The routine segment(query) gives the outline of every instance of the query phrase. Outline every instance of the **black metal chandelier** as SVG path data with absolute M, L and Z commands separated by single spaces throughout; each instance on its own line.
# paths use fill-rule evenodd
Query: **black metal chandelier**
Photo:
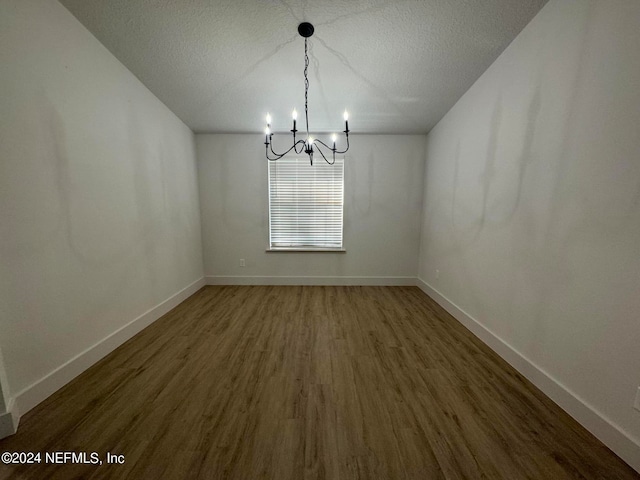
M 266 120 L 265 138 L 266 158 L 270 161 L 277 161 L 292 151 L 298 154 L 304 152 L 309 156 L 310 164 L 313 165 L 313 160 L 314 152 L 319 152 L 323 159 L 329 164 L 335 163 L 335 154 L 343 154 L 349 150 L 349 143 L 348 112 L 344 111 L 345 130 L 343 132 L 346 138 L 346 147 L 343 151 L 336 148 L 337 135 L 333 134 L 331 147 L 319 139 L 311 137 L 309 131 L 308 106 L 308 92 L 309 88 L 308 71 L 309 62 L 307 44 L 307 39 L 312 36 L 314 32 L 314 28 L 312 24 L 307 22 L 299 23 L 298 32 L 304 38 L 305 44 L 305 53 L 304 57 L 305 61 L 304 72 L 305 94 L 305 108 L 306 138 L 302 139 L 296 140 L 296 130 L 297 112 L 294 108 L 292 115 L 293 121 L 293 127 L 291 131 L 293 136 L 293 142 L 292 146 L 282 153 L 277 153 L 273 148 L 273 133 L 271 130 L 271 116 L 267 113 Z M 332 160 L 330 161 L 325 154 L 323 147 L 331 152 Z

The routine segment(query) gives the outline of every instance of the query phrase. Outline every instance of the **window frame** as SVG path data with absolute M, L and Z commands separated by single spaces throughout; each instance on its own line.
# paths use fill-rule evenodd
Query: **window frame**
M 336 162 L 340 162 L 340 165 L 309 165 L 308 158 L 297 155 L 287 155 L 280 160 L 274 161 L 267 161 L 267 172 L 268 232 L 268 247 L 265 252 L 278 253 L 278 252 L 291 253 L 317 252 L 322 253 L 345 253 L 344 225 L 345 203 L 344 199 L 345 187 L 345 161 L 344 157 L 336 157 Z M 307 163 L 307 168 L 342 168 L 342 178 L 340 195 L 341 205 L 341 213 L 340 236 L 341 245 L 338 247 L 306 245 L 274 245 L 272 237 L 272 185 L 271 176 L 273 167 L 277 168 L 277 164 L 283 160 L 294 160 L 301 163 Z M 272 166 L 271 163 L 275 163 L 276 165 Z

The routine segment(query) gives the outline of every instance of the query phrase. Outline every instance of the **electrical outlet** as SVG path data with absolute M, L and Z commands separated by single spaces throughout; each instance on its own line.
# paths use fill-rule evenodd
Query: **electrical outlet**
M 246 266 L 245 261 L 245 259 L 240 259 L 240 267 L 244 267 Z
M 639 411 L 640 411 L 640 387 L 638 387 L 636 395 L 634 404 L 634 408 Z
M 435 278 L 438 279 L 439 279 L 440 273 L 441 272 L 437 269 L 436 268 L 435 274 Z

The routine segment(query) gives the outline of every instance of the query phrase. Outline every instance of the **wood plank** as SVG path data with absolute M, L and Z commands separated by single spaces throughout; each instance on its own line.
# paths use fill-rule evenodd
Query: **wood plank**
M 469 478 L 552 479 L 640 479 L 636 473 L 416 287 L 206 286 L 23 417 L 17 434 L 0 442 L 0 451 L 67 451 L 125 454 L 125 465 L 0 465 L 0 479 L 98 479 L 121 478 L 150 479 L 464 479 Z

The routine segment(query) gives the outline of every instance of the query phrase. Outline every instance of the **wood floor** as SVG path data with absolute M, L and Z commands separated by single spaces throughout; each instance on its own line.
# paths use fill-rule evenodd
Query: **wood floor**
M 44 464 L 0 467 L 0 478 L 33 479 L 75 479 L 121 478 L 142 479 L 460 479 L 639 479 L 637 474 L 418 289 L 414 287 L 205 287 L 23 417 L 17 435 L 0 441 L 0 451 L 62 451 L 124 454 L 125 464 Z

